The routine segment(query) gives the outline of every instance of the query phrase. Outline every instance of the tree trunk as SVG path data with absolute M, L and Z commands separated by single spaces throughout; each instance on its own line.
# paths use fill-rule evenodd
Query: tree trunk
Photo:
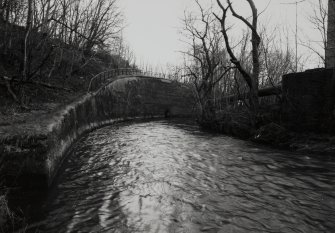
M 327 39 L 326 58 L 326 68 L 335 68 L 335 0 L 328 0 L 328 24 Z
M 23 68 L 21 81 L 20 84 L 19 93 L 20 98 L 21 106 L 25 106 L 25 102 L 26 96 L 24 82 L 28 80 L 29 69 L 30 63 L 29 58 L 30 60 L 29 47 L 29 40 L 32 24 L 32 20 L 33 14 L 32 10 L 33 4 L 33 0 L 28 0 L 28 7 L 26 25 L 25 29 L 24 48 Z
M 249 4 L 252 11 L 253 18 L 252 19 L 252 57 L 253 65 L 252 82 L 252 86 L 250 91 L 251 97 L 250 95 L 251 101 L 250 101 L 252 109 L 252 110 L 254 114 L 257 114 L 259 106 L 258 96 L 259 78 L 260 71 L 259 52 L 259 46 L 261 41 L 260 37 L 257 32 L 258 16 L 257 9 L 254 3 L 255 2 L 251 0 L 247 0 Z
M 25 31 L 24 48 L 24 60 L 23 64 L 24 64 L 22 76 L 23 76 L 23 81 L 26 81 L 28 77 L 28 70 L 29 60 L 28 62 L 29 56 L 29 39 L 32 23 L 32 2 L 33 4 L 32 0 L 28 0 L 28 7 L 26 25 Z

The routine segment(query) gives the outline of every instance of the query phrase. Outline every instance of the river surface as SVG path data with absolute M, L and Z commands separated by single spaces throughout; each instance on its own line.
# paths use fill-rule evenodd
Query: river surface
M 270 149 L 248 142 L 225 136 L 203 132 L 196 125 L 175 121 L 156 121 L 152 122 L 126 123 L 102 128 L 88 134 L 76 143 L 49 195 L 43 217 L 34 232 L 200 232 L 281 232 L 285 233 L 296 232 L 335 232 L 335 161 L 321 156 L 309 156 Z

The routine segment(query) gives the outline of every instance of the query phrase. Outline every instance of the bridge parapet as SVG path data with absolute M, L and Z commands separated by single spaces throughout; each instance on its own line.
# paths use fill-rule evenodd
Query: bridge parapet
M 121 76 L 141 76 L 159 78 L 164 79 L 168 79 L 166 74 L 148 71 L 144 71 L 134 68 L 116 68 L 118 69 L 113 69 L 104 71 L 94 76 L 90 81 L 87 91 L 88 93 L 97 91 L 100 88 L 114 81 L 120 77 Z

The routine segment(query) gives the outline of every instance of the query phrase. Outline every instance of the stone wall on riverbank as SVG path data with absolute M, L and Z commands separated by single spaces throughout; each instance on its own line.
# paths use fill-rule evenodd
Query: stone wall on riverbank
M 282 81 L 283 96 L 285 101 L 282 107 L 283 111 L 283 119 L 288 125 L 288 127 L 297 131 L 310 131 L 322 133 L 335 133 L 335 72 L 331 69 L 316 69 L 303 72 L 284 75 Z
M 43 187 L 48 187 L 51 183 L 57 171 L 65 156 L 66 152 L 74 141 L 84 133 L 95 128 L 108 124 L 129 119 L 176 116 L 185 117 L 190 117 L 193 113 L 193 95 L 191 87 L 180 83 L 167 80 L 149 77 L 123 77 L 101 88 L 95 93 L 87 94 L 68 105 L 60 108 L 51 114 L 38 116 L 34 121 L 22 124 L 0 127 L 0 151 L 2 163 L 2 172 L 9 182 L 11 186 L 22 185 L 28 188 Z

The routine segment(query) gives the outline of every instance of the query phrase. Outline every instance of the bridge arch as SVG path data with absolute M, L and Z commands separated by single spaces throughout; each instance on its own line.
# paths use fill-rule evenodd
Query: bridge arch
M 38 126 L 36 126 L 36 132 L 30 132 L 30 136 L 21 135 L 15 138 L 2 139 L 2 143 L 9 148 L 12 147 L 23 147 L 13 151 L 5 151 L 5 167 L 10 170 L 5 173 L 12 174 L 16 174 L 20 169 L 21 173 L 15 179 L 27 186 L 32 187 L 39 186 L 40 188 L 47 187 L 51 184 L 67 152 L 75 140 L 85 133 L 99 127 L 121 121 L 130 119 L 153 118 L 170 116 L 189 117 L 193 115 L 194 100 L 193 95 L 192 86 L 174 81 L 150 76 L 142 73 L 135 73 L 135 71 L 117 71 L 113 70 L 102 73 L 92 79 L 88 93 L 68 105 L 49 115 L 43 116 Z M 26 147 L 33 141 L 35 147 Z

